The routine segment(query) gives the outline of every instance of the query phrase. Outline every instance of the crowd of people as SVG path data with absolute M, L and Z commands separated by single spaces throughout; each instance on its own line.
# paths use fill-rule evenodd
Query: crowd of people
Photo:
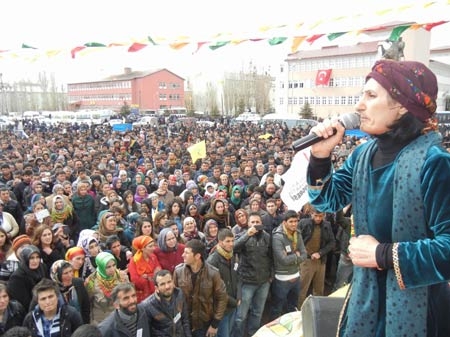
M 201 126 L 186 128 L 182 124 L 118 133 L 105 126 L 75 127 L 67 125 L 43 126 L 36 120 L 22 123 L 29 139 L 20 138 L 10 131 L 0 134 L 1 149 L 0 204 L 1 217 L 0 238 L 0 279 L 5 285 L 0 292 L 9 299 L 3 310 L 2 334 L 22 320 L 36 336 L 51 337 L 53 329 L 67 329 L 61 315 L 67 315 L 69 332 L 81 324 L 95 324 L 106 334 L 112 322 L 126 321 L 137 312 L 148 317 L 153 335 L 170 336 L 173 328 L 178 336 L 251 336 L 263 323 L 301 306 L 311 282 L 314 294 L 324 294 L 326 255 L 336 254 L 333 228 L 320 212 L 317 216 L 330 236 L 324 248 L 314 237 L 310 242 L 307 233 L 313 213 L 311 209 L 298 213 L 287 209 L 280 197 L 284 182 L 281 175 L 289 169 L 294 154 L 290 148 L 292 141 L 307 134 L 310 130 L 288 129 L 285 125 L 269 124 L 262 127 L 251 124 L 231 124 L 225 119 L 210 127 Z M 39 320 L 48 312 L 39 295 L 54 292 L 58 303 L 49 316 L 57 314 L 59 321 Z M 193 163 L 186 148 L 200 140 L 207 141 L 207 157 Z M 336 148 L 336 165 L 340 165 L 356 144 L 356 138 L 346 137 L 341 147 Z M 309 259 L 315 259 L 321 274 L 315 277 L 315 271 L 301 271 L 309 279 L 301 290 L 300 266 Z M 126 293 L 128 306 L 117 320 L 110 316 L 121 302 Z M 335 216 L 328 219 L 336 226 Z M 170 302 L 170 316 L 165 310 Z M 267 301 L 275 304 L 268 310 Z M 272 134 L 269 139 L 258 136 Z M 135 298 L 130 300 L 130 291 Z
M 351 239 L 351 198 L 339 199 L 339 207 L 331 207 L 318 197 L 323 185 L 313 190 L 313 204 L 306 204 L 300 213 L 287 208 L 280 196 L 284 183 L 282 176 L 289 168 L 294 154 L 290 144 L 310 131 L 277 124 L 233 124 L 221 119 L 212 126 L 184 126 L 180 123 L 119 133 L 106 126 L 79 127 L 67 125 L 43 126 L 37 121 L 24 121 L 24 129 L 30 138 L 22 138 L 9 131 L 0 134 L 0 335 L 23 323 L 33 337 L 70 337 L 80 327 L 93 324 L 103 337 L 148 336 L 240 337 L 253 335 L 263 324 L 288 312 L 300 309 L 308 294 L 323 295 L 351 281 L 358 237 Z M 309 172 L 311 185 L 325 182 L 332 166 L 339 169 L 361 141 L 355 137 L 345 136 L 339 127 L 339 140 L 315 146 Z M 206 140 L 207 156 L 193 163 L 187 148 L 201 140 Z M 390 246 L 385 246 L 381 269 L 391 268 Z M 314 131 L 327 137 L 321 123 Z M 359 310 L 355 304 L 350 310 Z

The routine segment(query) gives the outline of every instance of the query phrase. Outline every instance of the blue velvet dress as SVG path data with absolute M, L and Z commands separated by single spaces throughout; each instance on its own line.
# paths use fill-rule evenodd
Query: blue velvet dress
M 450 289 L 448 283 L 450 276 L 450 154 L 440 147 L 434 145 L 429 148 L 424 156 L 424 163 L 420 171 L 418 191 L 422 198 L 425 224 L 427 233 L 426 238 L 412 242 L 401 242 L 397 243 L 398 263 L 402 278 L 397 290 L 425 287 L 427 291 L 426 325 L 423 336 L 450 336 Z M 356 160 L 368 144 L 363 144 L 357 148 L 340 169 L 334 173 L 322 178 L 323 186 L 312 186 L 310 171 L 308 177 L 310 185 L 309 194 L 312 205 L 321 211 L 334 212 L 353 202 L 353 208 L 360 207 L 364 209 L 367 226 L 363 229 L 359 227 L 358 218 L 354 221 L 356 235 L 369 234 L 376 238 L 380 243 L 394 243 L 393 236 L 393 216 L 396 203 L 394 199 L 395 171 L 398 164 L 398 158 L 386 165 L 373 169 L 369 162 L 365 169 L 367 174 L 365 205 L 355 205 L 354 193 L 355 165 L 362 164 Z M 387 279 L 388 271 L 374 271 L 377 284 L 376 290 L 377 310 L 373 313 L 374 327 L 371 336 L 382 337 L 389 337 L 389 329 L 386 329 L 387 311 L 386 301 L 392 293 Z M 341 321 L 339 336 L 358 336 L 354 324 L 351 332 L 346 329 L 348 308 L 344 309 Z M 409 336 L 408 325 L 415 322 L 400 322 L 401 329 L 406 332 L 405 336 Z M 408 226 L 415 226 L 415 218 L 407 221 Z M 361 305 L 370 307 L 370 303 L 365 303 Z M 408 314 L 403 314 L 398 317 L 408 317 Z M 410 207 L 414 207 L 413 200 Z

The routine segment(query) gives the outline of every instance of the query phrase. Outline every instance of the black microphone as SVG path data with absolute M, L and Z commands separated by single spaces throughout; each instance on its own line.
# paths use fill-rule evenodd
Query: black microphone
M 323 140 L 324 138 L 316 135 L 315 133 L 310 133 L 310 134 L 297 140 L 292 143 L 291 148 L 296 152 L 300 151 L 306 148 Z M 338 120 L 343 127 L 347 129 L 359 129 L 360 123 L 360 118 L 358 114 L 354 113 L 348 113 L 340 116 Z M 334 135 L 337 131 L 334 127 Z

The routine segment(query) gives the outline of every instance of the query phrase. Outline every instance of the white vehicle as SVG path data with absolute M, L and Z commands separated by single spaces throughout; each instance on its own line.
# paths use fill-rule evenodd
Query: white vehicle
M 282 124 L 286 124 L 289 129 L 295 127 L 299 127 L 305 129 L 309 128 L 318 124 L 318 122 L 314 120 L 310 119 L 303 119 L 296 115 L 292 114 L 285 114 L 271 113 L 264 116 L 261 121 L 262 123 L 267 122 L 277 123 Z
M 237 121 L 244 122 L 248 122 L 248 121 L 256 123 L 260 121 L 261 119 L 260 115 L 259 115 L 255 113 L 243 113 L 234 119 Z
M 158 126 L 158 118 L 154 116 L 144 116 L 144 117 L 133 123 L 132 122 L 132 127 L 135 128 L 146 126 Z

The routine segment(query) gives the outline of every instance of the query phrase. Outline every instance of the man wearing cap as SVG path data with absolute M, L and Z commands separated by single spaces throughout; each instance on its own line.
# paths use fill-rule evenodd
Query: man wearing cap
M 420 62 L 381 60 L 376 62 L 368 76 L 356 109 L 361 121 L 360 129 L 372 136 L 371 140 L 357 147 L 339 170 L 331 172 L 331 154 L 335 146 L 341 142 L 345 129 L 339 122 L 327 120 L 313 127 L 311 131 L 324 139 L 311 147 L 311 156 L 307 173 L 307 180 L 310 185 L 309 194 L 312 205 L 322 212 L 336 212 L 352 202 L 355 234 L 350 240 L 348 249 L 354 268 L 351 291 L 348 296 L 337 335 L 350 337 L 357 336 L 449 336 L 450 290 L 448 283 L 450 276 L 450 265 L 447 260 L 450 253 L 450 196 L 447 189 L 450 184 L 450 155 L 441 145 L 442 140 L 434 120 L 438 90 L 436 76 L 429 68 Z

